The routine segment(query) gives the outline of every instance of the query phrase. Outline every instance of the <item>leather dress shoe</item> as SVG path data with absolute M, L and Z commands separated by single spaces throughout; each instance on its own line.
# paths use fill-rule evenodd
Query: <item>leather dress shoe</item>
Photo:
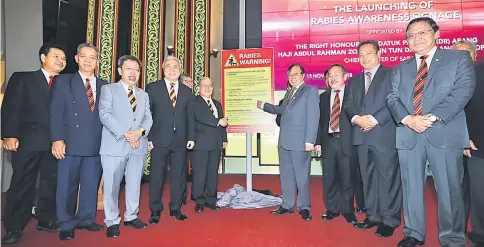
M 425 243 L 424 241 L 420 241 L 415 238 L 411 237 L 406 237 L 398 243 L 397 247 L 416 247 L 418 245 L 424 245 Z
M 468 235 L 469 239 L 476 245 L 474 246 L 480 247 L 484 246 L 484 235 L 482 235 L 478 233 L 475 231 L 469 231 L 467 235 Z
M 304 209 L 300 211 L 299 212 L 299 213 L 301 216 L 303 220 L 309 221 L 313 218 L 312 217 L 309 210 L 305 209 Z
M 74 239 L 75 235 L 74 229 L 69 229 L 71 230 L 61 230 L 59 234 L 59 239 L 64 241 L 66 240 L 70 240 Z
M 357 223 L 358 220 L 357 219 L 354 213 L 350 213 L 346 214 L 343 214 L 343 216 L 346 220 L 348 223 L 352 224 Z
M 355 209 L 356 212 L 361 213 L 366 213 L 367 211 L 367 209 L 365 207 L 361 206 L 357 206 Z
M 393 235 L 395 229 L 392 227 L 383 223 L 379 224 L 375 233 L 375 236 L 382 237 L 389 237 Z
M 334 213 L 330 211 L 325 211 L 327 212 L 324 212 L 321 218 L 321 219 L 326 220 L 332 220 L 340 215 L 338 214 L 340 213 L 336 214 L 338 213 Z
M 187 220 L 187 216 L 185 215 L 180 211 L 171 210 L 170 212 L 170 216 L 171 216 L 177 219 L 177 220 L 184 221 L 182 220 Z
M 137 218 L 130 221 L 124 221 L 124 226 L 128 226 L 132 227 L 136 229 L 143 229 L 147 227 L 148 225 L 140 220 L 141 219 Z
M 221 208 L 215 204 L 205 203 L 204 205 L 205 207 L 210 209 L 214 211 L 217 211 Z
M 114 224 L 116 225 L 113 225 L 107 228 L 106 235 L 107 238 L 112 238 L 119 237 L 120 235 L 119 225 L 118 224 Z
M 36 229 L 40 231 L 51 232 L 58 232 L 60 231 L 60 227 L 57 221 L 50 222 L 46 222 L 38 221 L 37 226 L 36 224 Z
M 93 224 L 82 226 L 77 226 L 74 228 L 79 229 L 83 229 L 89 231 L 100 231 L 104 229 L 104 226 L 100 225 L 101 224 L 91 223 Z
M 158 211 L 153 211 L 151 214 L 151 216 L 149 220 L 149 223 L 152 224 L 158 224 L 159 222 L 161 211 L 162 210 L 156 210 Z
M 379 222 L 373 222 L 371 221 L 367 218 L 365 218 L 363 222 L 355 223 L 354 226 L 355 228 L 362 229 L 369 229 L 379 225 Z
M 293 211 L 288 209 L 286 209 L 281 206 L 282 207 L 276 208 L 278 209 L 272 210 L 270 212 L 271 214 L 280 215 L 288 213 L 293 213 Z
M 204 210 L 204 205 L 198 204 L 196 204 L 195 207 L 195 212 L 203 212 Z
M 20 230 L 16 230 L 14 231 L 8 231 L 6 235 L 3 238 L 1 242 L 1 244 L 13 244 L 19 242 L 22 236 L 22 231 Z

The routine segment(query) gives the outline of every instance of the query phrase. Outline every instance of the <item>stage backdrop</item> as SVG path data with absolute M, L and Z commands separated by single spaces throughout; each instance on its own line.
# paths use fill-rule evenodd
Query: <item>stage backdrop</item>
M 322 88 L 326 87 L 323 77 L 324 70 L 333 63 L 341 63 L 354 75 L 361 71 L 358 61 L 357 46 L 360 41 L 371 39 L 379 41 L 382 53 L 381 59 L 382 65 L 393 66 L 412 55 L 407 47 L 405 39 L 405 28 L 409 21 L 414 18 L 427 16 L 433 18 L 441 28 L 441 37 L 438 41 L 438 46 L 447 50 L 456 40 L 465 39 L 475 42 L 478 48 L 478 58 L 484 58 L 484 0 L 451 0 L 397 1 L 353 0 L 341 1 L 319 0 L 262 0 L 262 47 L 274 47 L 275 63 L 275 90 L 285 90 L 287 80 L 285 72 L 290 63 L 301 63 L 306 69 L 306 83 Z

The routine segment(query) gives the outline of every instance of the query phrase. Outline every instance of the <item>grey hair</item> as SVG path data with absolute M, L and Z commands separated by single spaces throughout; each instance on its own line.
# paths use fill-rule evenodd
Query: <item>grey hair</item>
M 477 51 L 477 48 L 475 43 L 471 41 L 461 40 L 462 41 L 458 41 L 453 44 L 452 47 L 454 49 L 458 46 L 464 44 L 468 44 L 470 46 L 474 53 L 478 52 Z
M 133 61 L 138 63 L 140 71 L 142 67 L 142 65 L 140 61 L 137 57 L 130 55 L 122 55 L 118 60 L 118 67 L 121 68 L 127 60 L 128 61 Z
M 179 82 L 183 82 L 184 79 L 188 77 L 193 79 L 191 75 L 187 74 L 181 74 L 179 78 Z
M 95 45 L 88 43 L 80 43 L 82 44 L 78 45 L 77 50 L 77 54 L 79 54 L 81 49 L 85 47 L 94 49 L 96 52 L 98 59 L 99 57 L 99 50 Z
M 168 56 L 163 60 L 162 67 L 163 71 L 165 69 L 165 65 L 168 60 L 173 60 L 177 61 L 179 66 L 181 67 L 181 61 L 177 58 L 174 56 L 170 56 L 172 55 Z

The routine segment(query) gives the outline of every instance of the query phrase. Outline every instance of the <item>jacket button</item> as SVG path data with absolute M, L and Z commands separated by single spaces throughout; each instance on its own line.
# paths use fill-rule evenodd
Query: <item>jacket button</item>
M 73 100 L 73 104 L 76 104 L 75 100 L 74 102 Z
M 76 128 L 79 128 L 79 125 L 76 125 Z
M 77 113 L 73 114 L 76 116 L 79 114 Z

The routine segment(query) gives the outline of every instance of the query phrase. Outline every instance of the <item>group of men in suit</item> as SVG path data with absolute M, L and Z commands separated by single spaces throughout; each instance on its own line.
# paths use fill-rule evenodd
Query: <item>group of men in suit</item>
M 483 107 L 478 90 L 474 93 L 477 78 L 473 65 L 476 50 L 466 42 L 456 44 L 453 50 L 442 50 L 435 46 L 440 34 L 438 25 L 432 18 L 422 17 L 410 21 L 406 29 L 406 39 L 415 56 L 392 68 L 385 67 L 380 64 L 381 52 L 377 41 L 369 40 L 358 44 L 359 61 L 364 70 L 344 84 L 348 77 L 345 67 L 339 64 L 330 65 L 325 75 L 329 89 L 317 97 L 317 89 L 304 83 L 305 68 L 297 64 L 292 65 L 286 70 L 290 85 L 282 102 L 278 106 L 258 101 L 257 106 L 267 112 L 280 115 L 279 157 L 283 203 L 273 214 L 293 213 L 296 189 L 298 193 L 297 208 L 303 219 L 311 220 L 309 193 L 310 155 L 311 150 L 323 151 L 324 201 L 327 211 L 322 215 L 322 220 L 331 220 L 342 214 L 355 228 L 366 229 L 377 227 L 375 236 L 390 237 L 401 223 L 401 210 L 403 205 L 405 238 L 398 243 L 398 247 L 412 247 L 424 244 L 426 230 L 424 190 L 427 173 L 427 160 L 431 167 L 438 196 L 439 239 L 442 246 L 465 246 L 465 218 L 462 185 L 463 176 L 469 183 L 473 230 L 468 236 L 476 243 L 483 245 L 483 220 L 481 210 L 484 206 L 482 191 L 482 160 L 477 141 L 481 141 L 479 127 Z M 354 214 L 354 196 L 352 182 L 355 178 L 354 163 L 359 164 L 363 186 L 366 217 L 362 222 L 358 222 Z M 464 176 L 463 160 L 467 162 L 468 176 Z
M 147 228 L 146 224 L 138 218 L 141 180 L 147 155 L 151 150 L 150 205 L 151 212 L 150 224 L 158 223 L 163 206 L 161 202 L 161 194 L 166 166 L 169 157 L 171 190 L 170 197 L 170 215 L 179 220 L 188 219 L 181 211 L 186 183 L 187 150 L 193 150 L 194 176 L 193 190 L 197 203 L 194 211 L 201 212 L 206 207 L 217 211 L 216 201 L 218 166 L 222 151 L 227 145 L 226 127 L 229 121 L 224 117 L 221 103 L 212 98 L 213 86 L 209 77 L 200 80 L 201 96 L 193 96 L 191 88 L 180 82 L 180 60 L 170 55 L 163 62 L 164 79 L 150 84 L 144 91 L 138 87 L 142 64 L 135 56 L 125 55 L 118 59 L 118 72 L 121 78 L 117 83 L 109 83 L 95 76 L 99 55 L 98 47 L 85 43 L 78 46 L 75 58 L 80 70 L 76 73 L 58 75 L 66 66 L 65 52 L 60 45 L 43 45 L 38 53 L 42 66 L 39 71 L 14 73 L 9 81 L 2 108 L 2 136 L 4 149 L 13 151 L 12 167 L 14 171 L 5 206 L 5 228 L 7 232 L 1 241 L 4 245 L 18 242 L 31 216 L 30 212 L 35 196 L 35 185 L 37 174 L 40 169 L 40 186 L 37 194 L 38 202 L 38 231 L 59 232 L 60 240 L 72 240 L 75 236 L 75 228 L 90 231 L 101 231 L 105 227 L 95 222 L 98 188 L 102 173 L 106 235 L 110 238 L 120 236 L 119 225 L 121 221 L 118 198 L 123 176 L 125 180 L 125 193 L 126 209 L 123 225 L 139 229 Z

